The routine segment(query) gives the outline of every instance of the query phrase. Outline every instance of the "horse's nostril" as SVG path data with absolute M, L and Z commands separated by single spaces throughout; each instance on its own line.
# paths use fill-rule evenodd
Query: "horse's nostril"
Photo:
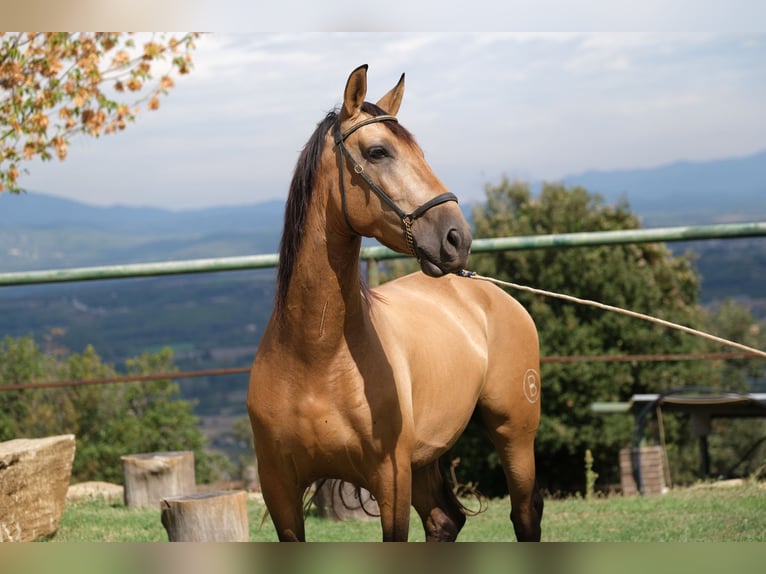
M 462 243 L 460 234 L 455 228 L 451 228 L 447 235 L 447 239 L 448 243 L 456 249 L 460 247 Z

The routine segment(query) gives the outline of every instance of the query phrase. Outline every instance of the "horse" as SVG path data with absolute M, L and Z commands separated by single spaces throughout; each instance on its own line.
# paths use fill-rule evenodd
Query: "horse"
M 531 317 L 517 301 L 498 287 L 457 275 L 467 262 L 473 237 L 456 199 L 433 173 L 412 134 L 398 122 L 397 115 L 404 91 L 404 77 L 375 104 L 366 101 L 368 66 L 356 68 L 347 79 L 341 105 L 319 122 L 297 161 L 286 203 L 273 310 L 251 368 L 247 402 L 264 500 L 280 541 L 305 541 L 303 496 L 316 479 L 337 478 L 368 490 L 378 502 L 383 541 L 408 541 L 411 506 L 421 518 L 427 541 L 454 541 L 466 520 L 466 511 L 442 475 L 438 459 L 454 445 L 472 418 L 480 420 L 498 452 L 511 496 L 510 518 L 518 541 L 540 541 L 543 501 L 535 482 L 534 441 L 540 418 L 539 336 Z M 394 251 L 416 256 L 421 270 L 371 289 L 361 279 L 359 257 L 362 236 L 371 237 Z

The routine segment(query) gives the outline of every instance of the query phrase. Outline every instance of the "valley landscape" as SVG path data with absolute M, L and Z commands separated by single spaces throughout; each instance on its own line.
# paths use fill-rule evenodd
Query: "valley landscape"
M 120 369 L 123 361 L 143 352 L 171 346 L 180 370 L 248 366 L 271 311 L 275 272 L 269 269 L 144 279 L 114 280 L 40 286 L 0 287 L 0 337 L 19 337 L 32 334 L 41 345 L 80 352 L 91 343 L 102 358 Z M 118 206 L 95 207 L 31 191 L 20 195 L 0 194 L 0 273 L 31 270 L 274 253 L 278 250 L 282 224 L 283 200 L 243 206 L 179 211 Z M 563 179 L 568 186 L 582 186 L 611 203 L 626 199 L 645 227 L 657 227 L 766 220 L 766 151 L 748 157 L 700 163 L 681 163 L 652 169 L 586 173 Z M 705 305 L 731 297 L 747 303 L 756 317 L 766 319 L 766 238 L 706 241 L 669 245 L 675 252 L 693 251 L 702 281 L 701 300 Z M 182 396 L 196 401 L 196 412 L 215 447 L 231 448 L 231 420 L 245 415 L 246 374 L 181 380 Z

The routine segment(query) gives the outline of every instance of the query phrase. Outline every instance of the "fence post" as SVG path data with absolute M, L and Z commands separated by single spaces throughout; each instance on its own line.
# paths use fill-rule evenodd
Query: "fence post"
M 369 287 L 377 287 L 380 282 L 379 271 L 379 267 L 377 259 L 371 258 L 366 259 L 367 267 L 367 283 Z

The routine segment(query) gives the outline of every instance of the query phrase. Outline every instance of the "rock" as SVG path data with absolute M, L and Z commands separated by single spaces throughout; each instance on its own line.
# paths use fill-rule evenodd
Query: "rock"
M 122 486 L 117 484 L 99 481 L 89 481 L 71 485 L 68 490 L 66 498 L 67 502 L 79 502 L 89 500 L 101 499 L 110 504 L 123 503 L 124 491 Z
M 53 535 L 57 530 L 65 505 L 75 451 L 75 435 L 61 435 L 37 439 L 16 439 L 0 443 L 0 541 L 29 541 Z

